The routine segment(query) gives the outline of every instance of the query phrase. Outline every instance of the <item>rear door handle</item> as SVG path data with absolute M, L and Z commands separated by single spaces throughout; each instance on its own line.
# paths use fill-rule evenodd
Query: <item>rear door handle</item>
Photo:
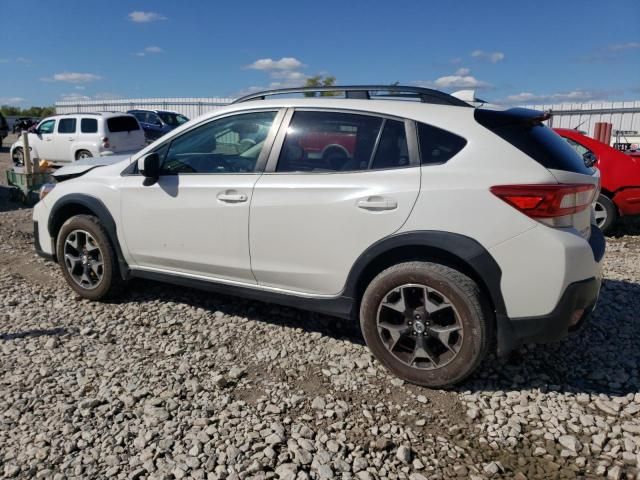
M 398 205 L 396 200 L 394 199 L 378 196 L 372 196 L 365 199 L 359 200 L 356 205 L 359 208 L 370 211 L 378 211 L 391 210 L 396 209 Z
M 240 203 L 248 201 L 248 195 L 240 193 L 234 190 L 227 190 L 217 195 L 218 200 L 227 203 Z

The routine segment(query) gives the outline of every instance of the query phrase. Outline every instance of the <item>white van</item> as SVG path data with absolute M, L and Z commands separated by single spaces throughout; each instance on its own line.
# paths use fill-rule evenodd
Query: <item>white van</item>
M 39 160 L 46 160 L 56 164 L 70 163 L 83 158 L 132 153 L 136 152 L 146 145 L 144 133 L 137 120 L 133 115 L 116 112 L 97 112 L 59 115 L 43 119 L 29 136 L 29 143 L 32 158 Z M 10 152 L 15 166 L 24 165 L 24 148 L 23 141 L 20 137 L 12 146 Z

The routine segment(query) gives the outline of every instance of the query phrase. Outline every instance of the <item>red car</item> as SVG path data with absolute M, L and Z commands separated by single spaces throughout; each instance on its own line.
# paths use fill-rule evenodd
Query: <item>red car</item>
M 640 158 L 625 154 L 603 143 L 586 136 L 575 130 L 567 129 L 553 129 L 561 136 L 586 160 L 591 155 L 595 156 L 595 166 L 600 170 L 602 189 L 595 206 L 596 222 L 603 232 L 610 231 L 620 216 L 627 216 L 640 215 Z

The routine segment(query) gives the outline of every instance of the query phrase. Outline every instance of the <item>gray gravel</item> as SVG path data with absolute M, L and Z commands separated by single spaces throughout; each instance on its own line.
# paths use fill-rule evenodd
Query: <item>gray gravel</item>
M 391 376 L 371 357 L 354 325 L 330 318 L 266 304 L 147 282 L 134 282 L 119 303 L 93 303 L 77 298 L 65 285 L 56 267 L 32 254 L 29 212 L 6 202 L 0 215 L 0 475 L 10 478 L 120 478 L 124 479 L 219 478 L 347 479 L 544 478 L 640 478 L 640 230 L 610 241 L 606 265 L 606 280 L 593 322 L 582 334 L 550 346 L 525 346 L 506 359 L 489 358 L 477 375 L 456 391 L 433 391 L 408 385 Z

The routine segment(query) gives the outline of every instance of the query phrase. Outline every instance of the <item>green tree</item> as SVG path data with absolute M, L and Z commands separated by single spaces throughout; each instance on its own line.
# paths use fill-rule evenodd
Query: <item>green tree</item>
M 336 82 L 335 76 L 327 76 L 318 75 L 307 78 L 304 87 L 318 87 L 335 86 Z M 335 96 L 339 95 L 339 92 L 328 91 L 326 92 L 319 92 L 321 96 Z M 318 92 L 306 92 L 303 94 L 307 97 L 316 97 Z
M 7 105 L 1 105 L 0 110 L 3 115 L 7 116 L 42 117 L 49 116 L 55 114 L 55 107 L 51 106 L 42 107 L 38 106 L 33 106 L 24 109 L 19 107 Z

